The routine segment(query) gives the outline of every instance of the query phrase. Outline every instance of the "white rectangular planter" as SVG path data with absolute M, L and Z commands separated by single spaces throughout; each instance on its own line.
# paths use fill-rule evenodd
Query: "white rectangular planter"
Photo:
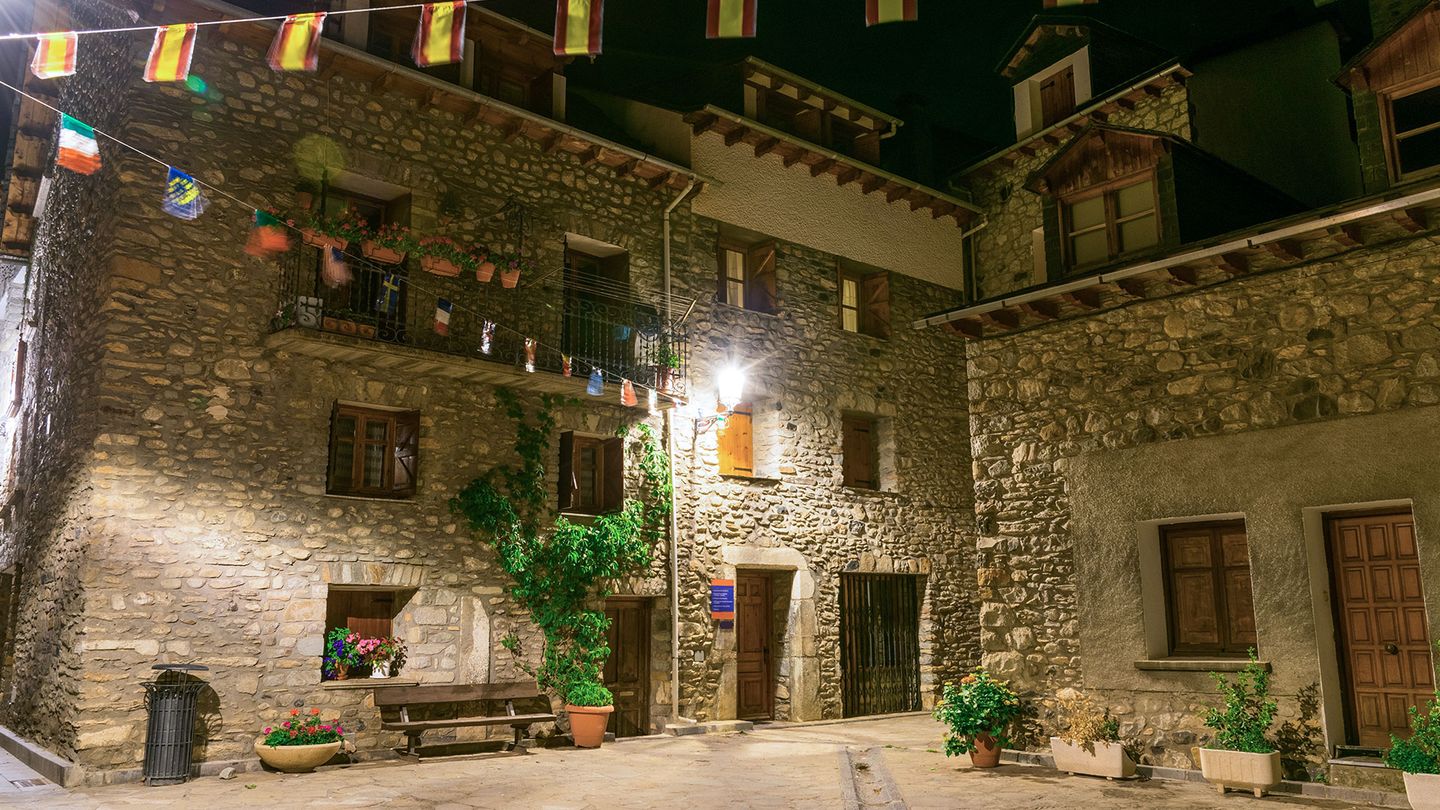
M 1201 771 L 1205 779 L 1215 785 L 1222 795 L 1227 788 L 1250 790 L 1258 798 L 1280 783 L 1282 778 L 1280 753 L 1259 754 L 1200 748 Z
M 1440 810 L 1440 775 L 1430 774 L 1418 774 L 1404 773 L 1407 797 L 1412 810 Z
M 1117 779 L 1132 778 L 1135 774 L 1135 765 L 1126 754 L 1121 744 L 1113 742 L 1096 742 L 1088 745 L 1071 743 L 1059 737 L 1050 737 L 1055 769 L 1072 774 L 1082 774 Z

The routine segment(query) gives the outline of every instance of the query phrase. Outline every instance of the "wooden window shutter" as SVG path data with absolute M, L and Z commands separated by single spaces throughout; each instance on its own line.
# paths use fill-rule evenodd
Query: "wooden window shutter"
M 772 242 L 750 248 L 747 257 L 747 295 L 746 308 L 761 312 L 772 313 L 777 309 L 776 258 L 776 247 Z
M 719 465 L 721 475 L 753 477 L 754 473 L 753 454 L 753 410 L 750 402 L 737 405 L 726 421 L 725 427 L 719 434 Z
M 12 388 L 11 413 L 17 412 L 21 405 L 23 397 L 28 346 L 27 341 L 20 339 L 17 346 L 15 361 L 12 370 Z
M 844 485 L 850 487 L 874 489 L 874 444 L 873 421 L 865 417 L 855 416 L 845 416 L 842 421 L 842 462 Z
M 577 482 L 575 476 L 575 445 L 573 432 L 566 431 L 560 434 L 559 448 L 558 509 L 563 512 L 571 509 L 577 487 Z
M 1227 651 L 1232 652 L 1246 651 L 1257 643 L 1250 569 L 1248 557 L 1248 541 L 1242 522 L 1228 529 L 1222 528 L 1217 529 L 1220 552 L 1221 574 L 1226 610 Z
M 1216 525 L 1171 527 L 1163 535 L 1163 555 L 1169 608 L 1171 653 L 1179 655 L 1209 654 L 1242 655 L 1256 643 L 1256 637 L 1247 543 L 1243 521 Z
M 891 311 L 888 273 L 876 272 L 864 278 L 862 284 L 862 297 L 865 319 L 863 328 L 866 333 L 876 337 L 889 339 L 891 329 Z
M 727 248 L 718 239 L 715 246 L 717 287 L 716 292 L 716 300 L 720 303 L 729 303 L 727 297 L 728 275 L 726 261 Z
M 395 440 L 392 489 L 396 496 L 409 497 L 415 495 L 418 476 L 420 416 L 418 410 L 396 414 L 394 425 Z
M 610 438 L 603 443 L 603 480 L 601 485 L 603 493 L 602 511 L 607 512 L 616 511 L 622 508 L 624 499 L 624 484 L 625 480 L 623 455 L 624 443 L 622 438 Z

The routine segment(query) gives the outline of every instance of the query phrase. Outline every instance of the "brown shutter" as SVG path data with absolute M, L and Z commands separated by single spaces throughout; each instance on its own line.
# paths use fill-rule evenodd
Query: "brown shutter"
M 752 407 L 750 403 L 742 403 L 736 407 L 727 419 L 725 427 L 718 435 L 720 474 L 750 477 L 754 475 L 753 462 L 753 426 Z
M 845 416 L 842 421 L 842 466 L 845 486 L 860 488 L 875 488 L 873 455 L 874 453 L 872 420 L 858 416 Z
M 394 591 L 331 590 L 327 599 L 327 628 L 344 627 L 366 638 L 380 638 L 392 635 L 392 618 L 394 614 Z
M 24 339 L 18 341 L 15 360 L 12 370 L 12 390 L 11 413 L 17 412 L 21 406 L 23 397 L 28 345 Z
M 1248 557 L 1248 543 L 1242 522 L 1230 530 L 1218 529 L 1226 610 L 1227 650 L 1233 653 L 1244 651 L 1257 644 L 1250 571 Z
M 717 279 L 716 301 L 720 303 L 728 303 L 728 277 L 726 263 L 726 248 L 724 244 L 717 240 L 715 247 Z
M 746 308 L 756 311 L 770 313 L 776 312 L 777 305 L 776 262 L 776 249 L 773 242 L 751 248 L 747 253 Z
M 1171 654 L 1212 654 L 1243 655 L 1256 641 L 1247 541 L 1243 522 L 1173 527 L 1166 529 L 1163 540 L 1163 557 L 1169 605 Z
M 394 463 L 392 489 L 395 495 L 401 497 L 410 497 L 415 494 L 418 476 L 418 447 L 420 415 L 418 411 L 411 411 L 396 415 L 394 423 Z
M 602 446 L 603 454 L 603 480 L 601 484 L 603 495 L 602 512 L 618 511 L 623 505 L 625 480 L 623 454 L 624 444 L 622 438 L 612 438 L 604 441 Z
M 891 331 L 891 313 L 888 272 L 876 272 L 864 278 L 861 286 L 863 321 L 862 330 L 871 336 L 888 339 Z
M 566 431 L 560 434 L 559 449 L 558 503 L 558 509 L 563 512 L 572 509 L 574 496 L 577 486 L 575 475 L 575 445 L 573 432 Z

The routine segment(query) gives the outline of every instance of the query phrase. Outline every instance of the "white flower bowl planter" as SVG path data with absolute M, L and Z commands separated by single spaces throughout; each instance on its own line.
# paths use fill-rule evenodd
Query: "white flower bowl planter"
M 1404 773 L 1407 797 L 1412 810 L 1440 810 L 1440 775 Z
M 1082 774 L 1115 779 L 1132 778 L 1135 774 L 1135 764 L 1126 754 L 1121 744 L 1113 742 L 1096 742 L 1088 745 L 1081 743 L 1071 743 L 1059 737 L 1051 737 L 1050 742 L 1056 770 L 1074 774 Z
M 1282 781 L 1280 753 L 1261 754 L 1200 748 L 1201 769 L 1204 778 L 1216 786 L 1219 793 L 1223 794 L 1227 788 L 1253 791 L 1258 799 Z

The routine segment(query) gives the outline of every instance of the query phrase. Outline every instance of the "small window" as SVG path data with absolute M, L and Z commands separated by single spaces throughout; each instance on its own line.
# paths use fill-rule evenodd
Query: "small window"
M 332 415 L 329 474 L 327 488 L 328 494 L 389 498 L 409 498 L 415 495 L 418 457 L 419 411 L 390 411 L 337 404 Z
M 1394 159 L 1398 175 L 1403 178 L 1440 166 L 1440 84 L 1389 100 Z
M 963 293 L 968 304 L 979 300 L 977 237 L 976 233 L 969 233 L 962 238 L 961 251 Z
M 1066 260 L 1070 268 L 1082 268 L 1102 264 L 1155 246 L 1160 241 L 1155 185 L 1153 178 L 1090 196 L 1063 201 Z
M 889 338 L 891 317 L 888 273 L 881 271 L 862 271 L 842 263 L 839 278 L 840 325 L 843 330 L 885 339 Z
M 623 506 L 624 484 L 623 440 L 617 437 L 604 439 L 577 435 L 571 431 L 561 434 L 560 444 L 558 505 L 561 512 L 576 514 L 596 515 L 617 511 Z
M 356 588 L 331 588 L 327 594 L 326 607 L 326 632 L 338 628 L 343 628 L 364 638 L 386 638 L 395 636 L 394 622 L 413 591 L 360 589 Z M 351 673 L 352 676 L 368 674 L 368 664 L 364 673 Z
M 848 487 L 867 489 L 879 489 L 877 454 L 876 421 L 873 417 L 848 414 L 842 418 L 842 461 L 844 485 Z
M 718 433 L 718 449 L 720 473 L 727 476 L 750 477 L 755 475 L 753 423 L 753 408 L 751 403 L 740 403 L 726 418 L 723 426 Z
M 718 268 L 717 301 L 756 312 L 774 313 L 777 307 L 776 278 L 776 247 L 771 242 L 750 246 L 744 246 L 722 240 L 717 243 L 717 262 Z
M 1074 67 L 1068 66 L 1058 72 L 1041 80 L 1039 88 L 1042 115 L 1041 128 L 1047 128 L 1074 114 L 1076 107 Z
M 1246 532 L 1243 520 L 1224 523 L 1170 526 L 1163 529 L 1161 547 L 1169 616 L 1170 654 L 1177 656 L 1205 656 L 1243 657 L 1257 643 Z

